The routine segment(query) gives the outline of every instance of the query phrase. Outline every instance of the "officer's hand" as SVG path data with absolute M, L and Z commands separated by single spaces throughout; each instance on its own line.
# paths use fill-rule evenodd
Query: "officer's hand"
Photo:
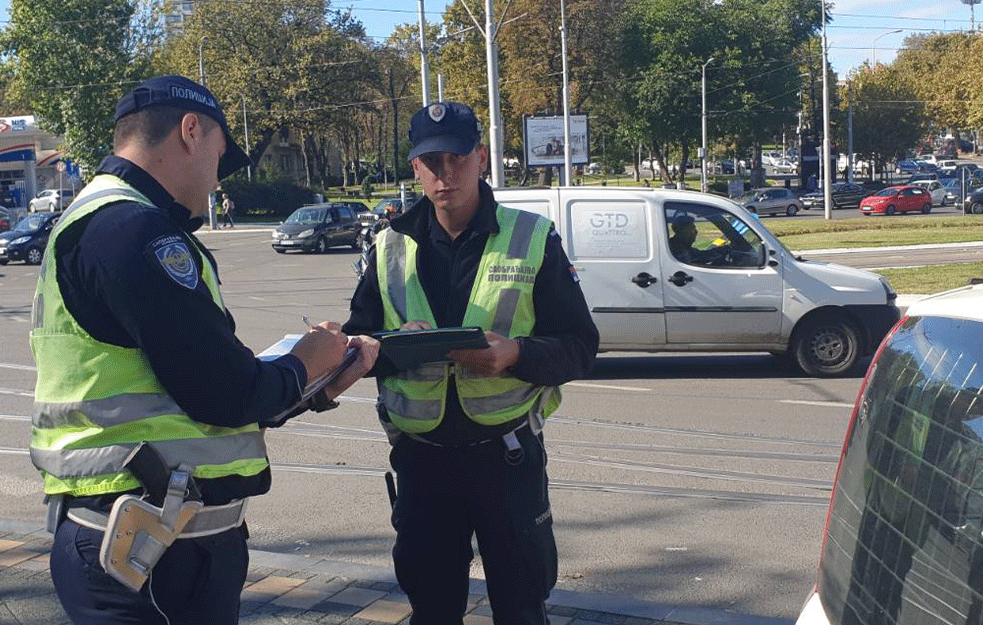
M 431 328 L 430 322 L 423 320 L 414 320 L 403 324 L 400 328 L 400 330 L 426 330 Z
M 380 351 L 380 342 L 369 336 L 356 336 L 349 339 L 348 347 L 358 349 L 357 359 L 330 384 L 325 390 L 328 399 L 334 399 L 360 379 L 373 367 Z
M 349 338 L 341 330 L 339 324 L 332 322 L 323 322 L 309 331 L 299 340 L 290 353 L 297 357 L 304 364 L 309 381 L 322 376 L 337 367 L 342 361 Z
M 491 376 L 499 375 L 518 362 L 520 354 L 519 342 L 489 331 L 484 333 L 490 347 L 479 349 L 453 350 L 447 353 L 447 357 L 454 362 L 463 366 L 476 373 Z

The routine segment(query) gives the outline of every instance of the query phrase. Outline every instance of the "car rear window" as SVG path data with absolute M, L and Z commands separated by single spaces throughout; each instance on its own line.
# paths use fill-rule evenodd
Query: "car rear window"
M 928 317 L 908 319 L 892 338 L 874 367 L 846 445 L 832 506 L 818 584 L 825 608 L 833 623 L 856 625 L 914 624 L 921 625 L 980 623 L 983 600 L 983 440 L 983 322 Z

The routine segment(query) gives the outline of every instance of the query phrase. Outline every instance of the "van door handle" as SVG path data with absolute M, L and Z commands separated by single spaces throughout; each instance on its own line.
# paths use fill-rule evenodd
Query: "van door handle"
M 683 286 L 687 283 L 693 281 L 693 276 L 689 275 L 682 271 L 678 271 L 668 278 L 668 280 L 677 286 Z
M 640 287 L 645 288 L 656 282 L 657 282 L 657 278 L 651 275 L 646 272 L 641 272 L 636 276 L 630 279 L 631 281 Z

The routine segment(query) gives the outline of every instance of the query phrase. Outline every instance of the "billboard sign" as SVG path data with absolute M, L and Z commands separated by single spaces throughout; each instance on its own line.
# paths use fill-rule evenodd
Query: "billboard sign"
M 564 129 L 562 116 L 552 116 L 550 117 L 524 117 L 524 135 L 527 166 L 564 166 Z M 590 161 L 588 122 L 587 115 L 570 115 L 571 162 L 575 165 L 586 165 Z

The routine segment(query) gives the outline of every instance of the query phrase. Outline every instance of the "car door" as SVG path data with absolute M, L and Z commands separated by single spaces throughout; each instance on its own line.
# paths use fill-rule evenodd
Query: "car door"
M 920 206 L 916 209 L 916 203 L 920 196 L 919 192 L 923 190 L 910 187 L 902 190 L 899 196 L 899 212 L 907 212 L 916 210 L 920 210 Z
M 841 198 L 838 202 L 839 205 L 844 206 L 858 206 L 863 197 L 863 189 L 858 185 L 850 183 L 843 185 Z
M 666 336 L 663 301 L 664 273 L 660 267 L 660 248 L 665 240 L 662 221 L 656 213 L 657 207 L 652 200 L 634 192 L 609 192 L 576 186 L 569 191 L 563 189 L 559 195 L 561 222 L 558 227 L 564 236 L 564 244 L 601 337 L 601 344 L 609 349 L 651 347 L 665 344 Z M 545 214 L 531 205 L 514 204 L 518 208 Z
M 662 257 L 667 342 L 671 344 L 767 344 L 780 342 L 783 290 L 782 267 L 771 261 L 765 262 L 769 254 L 765 244 L 749 222 L 736 214 L 719 207 L 703 203 L 678 201 L 665 203 L 664 216 L 667 224 L 690 218 L 696 223 L 697 235 L 691 247 L 697 251 L 687 258 L 672 251 L 680 247 L 671 241 L 663 246 Z
M 350 206 L 345 206 L 339 209 L 340 220 L 339 229 L 339 233 L 343 243 L 347 245 L 353 245 L 357 240 L 359 232 L 359 223 L 356 214 Z

